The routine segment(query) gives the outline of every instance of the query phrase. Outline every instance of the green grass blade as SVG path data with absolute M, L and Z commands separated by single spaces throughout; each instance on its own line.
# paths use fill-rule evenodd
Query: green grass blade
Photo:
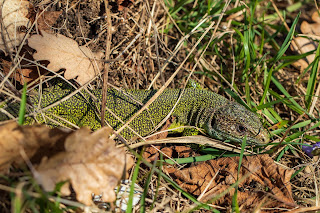
M 179 158 L 174 158 L 173 160 L 169 159 L 164 160 L 164 162 L 172 165 L 177 164 L 175 163 L 182 164 L 198 162 L 201 162 L 217 158 L 215 156 L 208 154 L 210 155 L 205 155 L 193 157 Z
M 154 171 L 156 164 L 157 161 L 154 161 L 153 165 L 150 172 L 149 173 L 148 177 L 145 183 L 144 190 L 141 197 L 140 208 L 140 212 L 142 213 L 146 212 L 145 200 L 147 196 L 148 191 L 152 176 L 154 173 Z
M 240 213 L 239 206 L 238 202 L 237 201 L 238 190 L 236 187 L 236 189 L 233 196 L 232 197 L 232 204 L 231 202 L 232 208 L 232 212 Z
M 25 114 L 26 108 L 26 90 L 27 86 L 25 82 L 23 89 L 21 100 L 19 114 L 18 124 L 21 125 L 23 125 L 24 121 Z
M 134 193 L 135 183 L 136 183 L 139 172 L 140 162 L 141 164 L 141 158 L 143 157 L 139 156 L 137 161 L 136 166 L 133 173 L 130 188 L 129 199 L 127 205 L 126 213 L 131 213 L 133 208 L 132 205 Z
M 315 56 L 315 60 L 314 58 L 313 65 L 311 71 L 309 80 L 308 81 L 306 94 L 305 99 L 306 105 L 308 110 L 310 109 L 311 103 L 313 99 L 313 96 L 316 82 L 317 78 L 318 69 L 320 56 L 320 45 L 318 45 L 317 50 Z
M 158 196 L 159 190 L 161 179 L 161 174 L 158 174 L 157 184 L 155 193 L 154 194 L 153 201 L 151 205 L 150 209 L 151 211 L 154 207 L 154 203 L 155 205 Z M 159 170 L 162 174 L 163 162 L 162 164 L 163 160 L 163 154 L 160 152 Z
M 183 6 L 191 2 L 194 2 L 191 0 L 182 0 L 184 1 L 179 1 L 177 5 L 174 7 L 172 11 L 170 11 L 171 15 L 173 16 L 181 10 L 183 9 Z
M 298 108 L 300 110 L 304 112 L 309 115 L 307 111 L 300 106 L 293 98 L 286 90 L 281 84 L 280 82 L 273 77 L 271 77 L 272 82 L 276 85 L 279 90 L 290 100 L 292 104 Z
M 243 46 L 244 53 L 245 57 L 245 67 L 244 71 L 245 75 L 245 91 L 247 104 L 251 103 L 250 102 L 250 91 L 248 79 L 249 79 L 248 72 L 249 74 L 250 61 L 251 57 L 249 49 L 250 37 L 250 29 L 248 25 L 245 25 L 245 30 L 243 35 L 239 30 L 235 28 L 236 33 L 240 36 Z
M 268 74 L 267 77 L 267 79 L 265 81 L 265 86 L 263 94 L 259 105 L 262 105 L 267 95 L 268 90 L 270 86 L 271 79 L 273 72 L 273 65 L 270 70 L 267 74 Z
M 299 12 L 299 13 L 293 22 L 293 23 L 287 35 L 285 40 L 274 58 L 274 61 L 272 62 L 277 62 L 282 56 L 286 51 L 290 45 L 295 31 L 296 26 L 298 22 L 301 12 Z
M 320 126 L 320 121 L 319 121 L 316 123 L 311 127 L 306 131 L 309 131 L 316 128 Z
M 303 121 L 296 124 L 291 127 L 291 129 L 301 128 L 306 126 L 310 124 L 312 121 L 310 120 L 305 120 L 307 121 Z
M 299 12 L 299 13 L 295 19 L 287 35 L 285 40 L 277 53 L 273 60 L 273 64 L 268 74 L 268 75 L 265 86 L 263 95 L 260 102 L 260 105 L 262 105 L 265 99 L 270 85 L 270 81 L 272 77 L 273 68 L 275 63 L 276 62 L 281 58 L 288 48 L 290 46 L 298 20 L 301 12 Z
M 289 100 L 283 99 L 281 95 L 270 89 L 269 88 L 269 93 L 273 96 L 279 100 L 280 99 L 282 99 L 282 103 L 286 105 L 290 108 L 296 112 L 300 114 L 303 114 L 304 112 L 304 110 L 302 110 L 298 107 L 297 107 Z M 290 97 L 292 98 L 291 95 Z

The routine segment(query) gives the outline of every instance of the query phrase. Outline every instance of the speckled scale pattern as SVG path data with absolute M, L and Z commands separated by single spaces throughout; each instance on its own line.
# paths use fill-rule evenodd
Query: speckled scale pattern
M 181 94 L 182 90 L 178 89 L 168 89 L 163 92 L 150 106 L 135 119 L 131 122 L 129 126 L 142 136 L 144 136 L 153 131 L 155 126 L 165 118 L 170 112 Z M 145 104 L 157 91 L 143 90 L 127 90 L 126 93 L 130 94 L 130 98 L 121 92 L 114 90 L 109 90 L 107 98 L 107 107 L 120 118 L 124 121 L 126 121 L 138 111 L 142 107 L 139 103 Z M 195 114 L 201 107 L 210 107 L 214 106 L 214 100 L 221 104 L 224 102 L 216 100 L 219 99 L 226 101 L 227 100 L 213 93 L 202 90 L 189 88 L 185 90 L 182 97 L 176 107 L 172 114 L 181 123 L 193 125 L 193 123 L 188 119 L 189 112 L 194 111 Z M 116 129 L 120 128 L 122 124 L 107 111 L 106 114 L 106 119 L 110 125 Z M 132 132 L 126 128 L 122 134 L 127 138 L 129 138 L 133 136 Z M 101 91 L 95 91 L 96 97 L 101 100 Z M 96 106 L 100 109 L 100 106 Z
M 86 93 L 82 91 L 82 96 L 78 93 L 62 103 L 50 109 L 45 114 L 53 120 L 59 120 L 59 123 L 69 126 L 68 124 L 50 115 L 53 114 L 63 118 L 76 125 L 81 126 L 88 126 L 92 129 L 95 130 L 101 127 L 99 118 L 97 116 L 100 110 L 100 104 L 95 101 Z M 214 93 L 205 90 L 190 88 L 186 88 L 172 115 L 176 117 L 177 121 L 183 124 L 194 125 L 194 121 L 201 109 L 205 109 L 214 108 L 228 102 L 225 98 Z M 168 89 L 163 92 L 150 106 L 135 119 L 131 122 L 129 126 L 142 136 L 145 136 L 154 130 L 154 127 L 166 117 L 178 99 L 183 90 L 179 89 Z M 139 103 L 145 104 L 156 92 L 155 90 L 127 90 L 122 92 L 112 89 L 108 89 L 107 102 L 106 107 L 119 117 L 124 123 L 142 107 Z M 41 101 L 41 108 L 46 107 L 67 96 L 74 90 L 71 86 L 68 86 L 63 83 L 59 83 L 52 87 L 43 90 Z M 106 121 L 117 131 L 123 124 L 106 110 Z M 130 138 L 135 135 L 127 128 L 120 134 L 126 138 Z M 31 99 L 36 107 L 40 98 L 35 94 Z M 101 101 L 101 90 L 96 90 L 92 93 Z M 36 118 L 38 122 L 45 122 L 45 120 L 41 114 L 37 114 Z M 54 126 L 55 124 L 46 119 L 46 123 Z M 203 118 L 198 126 L 204 122 Z

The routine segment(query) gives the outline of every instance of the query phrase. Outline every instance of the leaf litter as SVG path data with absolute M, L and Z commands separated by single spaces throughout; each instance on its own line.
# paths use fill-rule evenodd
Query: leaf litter
M 286 169 L 274 163 L 273 159 L 266 155 L 259 155 L 255 156 L 245 156 L 242 161 L 239 174 L 238 176 L 239 157 L 232 157 L 220 158 L 216 160 L 209 160 L 204 162 L 200 162 L 187 168 L 181 169 L 166 165 L 165 170 L 183 189 L 192 194 L 198 196 L 200 201 L 212 204 L 224 206 L 230 206 L 235 192 L 234 184 L 239 180 L 237 199 L 239 206 L 245 211 L 253 211 L 254 207 L 271 208 L 293 208 L 297 206 L 293 200 L 290 179 L 294 171 L 291 169 Z
M 194 195 L 199 196 L 198 200 L 204 202 L 221 206 L 231 206 L 235 190 L 233 186 L 239 179 L 239 185 L 237 197 L 238 204 L 246 211 L 252 211 L 258 205 L 263 208 L 287 208 L 291 209 L 297 206 L 292 196 L 292 190 L 290 180 L 294 170 L 283 167 L 275 163 L 273 159 L 267 155 L 259 155 L 255 156 L 245 156 L 242 161 L 241 168 L 238 177 L 239 157 L 227 157 L 200 162 L 189 165 L 185 165 L 182 170 L 179 165 L 165 165 L 164 170 L 181 188 Z M 142 156 L 149 162 L 159 158 L 160 151 L 166 159 L 177 158 L 186 158 L 197 155 L 190 147 L 182 146 L 156 146 L 152 147 L 147 147 Z M 253 207 L 253 203 L 258 204 Z M 224 196 L 220 197 L 221 193 Z
M 74 191 L 76 192 L 77 200 L 87 205 L 92 205 L 92 200 L 91 193 L 100 194 L 102 195 L 101 199 L 105 202 L 111 202 L 115 201 L 116 197 L 114 190 L 125 173 L 127 169 L 131 168 L 133 164 L 132 158 L 126 154 L 125 149 L 115 148 L 115 142 L 109 139 L 110 133 L 113 131 L 109 128 L 103 128 L 93 133 L 87 128 L 82 128 L 74 132 L 56 128 L 51 129 L 43 125 L 27 126 L 18 126 L 14 121 L 0 127 L 0 151 L 0 168 L 2 173 L 8 172 L 9 168 L 14 165 L 17 166 L 22 164 L 26 159 L 21 158 L 21 149 L 25 152 L 27 157 L 31 160 L 35 178 L 43 187 L 46 191 L 53 191 L 56 184 L 63 181 L 68 181 L 61 187 L 61 195 L 70 195 L 69 184 L 71 184 Z
M 27 28 L 30 23 L 28 16 L 31 5 L 28 0 L 0 0 L 0 5 L 2 13 L 2 18 L 3 28 L 0 29 L 0 49 L 7 53 L 13 51 L 14 47 L 19 45 L 23 39 L 25 35 L 25 33 L 19 31 L 19 28 L 23 27 Z

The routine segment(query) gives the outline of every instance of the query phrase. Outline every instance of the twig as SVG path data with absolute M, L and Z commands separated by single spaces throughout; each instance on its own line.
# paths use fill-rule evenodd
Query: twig
M 101 105 L 102 103 L 101 110 L 101 126 L 104 127 L 105 123 L 105 118 L 106 104 L 107 94 L 107 90 L 108 84 L 107 86 L 108 78 L 108 74 L 110 65 L 107 63 L 105 63 L 105 66 L 103 80 L 102 98 Z M 107 19 L 107 25 L 108 31 L 107 29 L 106 47 L 105 60 L 109 60 L 110 56 L 110 49 L 112 33 L 111 30 L 112 29 L 111 16 L 110 11 L 108 7 L 109 5 L 107 0 L 105 0 L 105 7 Z

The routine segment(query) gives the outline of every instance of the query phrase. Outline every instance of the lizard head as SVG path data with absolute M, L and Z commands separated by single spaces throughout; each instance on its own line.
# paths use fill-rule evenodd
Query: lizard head
M 257 115 L 247 109 L 241 105 L 237 103 L 232 102 L 219 108 L 211 114 L 206 123 L 205 127 L 209 135 L 215 138 L 222 140 L 228 140 L 241 143 L 246 135 L 246 140 L 248 144 L 261 144 L 259 145 L 268 144 L 269 140 L 268 132 L 264 129 Z

